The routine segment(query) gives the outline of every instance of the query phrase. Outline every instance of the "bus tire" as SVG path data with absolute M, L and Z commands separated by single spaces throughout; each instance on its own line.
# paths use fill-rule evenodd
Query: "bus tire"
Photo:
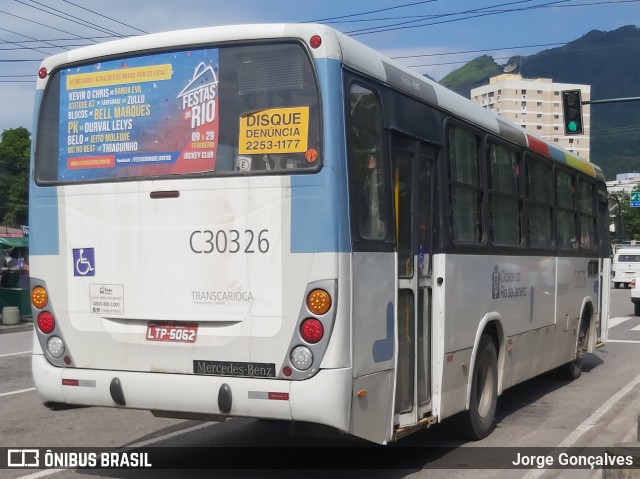
M 588 318 L 584 315 L 581 321 L 579 335 L 577 343 L 575 359 L 561 366 L 560 371 L 561 377 L 568 380 L 573 380 L 577 379 L 581 376 L 583 359 L 586 339 L 588 330 Z
M 491 336 L 483 333 L 480 340 L 474 366 L 471 386 L 469 408 L 467 412 L 467 430 L 469 438 L 473 440 L 479 440 L 488 436 L 495 428 L 495 415 L 497 403 L 497 392 L 498 378 L 497 355 L 496 347 Z
M 636 316 L 640 316 L 640 302 L 633 303 L 634 305 L 634 315 Z
M 614 287 L 615 289 L 619 289 L 620 287 L 620 283 L 618 282 L 614 282 Z

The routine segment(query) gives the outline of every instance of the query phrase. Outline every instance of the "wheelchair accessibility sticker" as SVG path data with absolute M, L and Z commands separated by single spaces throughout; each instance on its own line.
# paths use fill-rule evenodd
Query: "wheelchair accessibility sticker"
M 95 276 L 95 261 L 94 248 L 81 248 L 79 249 L 73 249 L 73 258 L 74 276 Z

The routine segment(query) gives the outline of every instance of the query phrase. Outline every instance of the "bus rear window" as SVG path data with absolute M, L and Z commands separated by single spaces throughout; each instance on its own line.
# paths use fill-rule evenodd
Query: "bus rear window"
M 179 175 L 252 174 L 297 172 L 317 169 L 321 161 L 319 96 L 311 62 L 302 46 L 294 42 L 192 49 L 133 56 L 73 66 L 55 71 L 45 92 L 40 113 L 36 153 L 36 180 L 39 184 L 172 177 Z
M 618 257 L 618 262 L 624 263 L 631 262 L 640 262 L 640 255 L 626 254 L 620 254 Z

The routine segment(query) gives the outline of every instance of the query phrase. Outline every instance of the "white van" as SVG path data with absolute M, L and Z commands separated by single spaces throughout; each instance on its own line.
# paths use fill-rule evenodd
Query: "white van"
M 629 284 L 636 276 L 640 276 L 640 246 L 622 246 L 617 249 L 614 254 L 612 264 L 611 279 L 616 289 L 622 285 L 626 288 Z

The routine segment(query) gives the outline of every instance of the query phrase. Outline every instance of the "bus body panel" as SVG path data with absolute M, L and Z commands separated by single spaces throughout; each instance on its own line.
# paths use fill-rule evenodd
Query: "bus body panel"
M 327 425 L 345 432 L 349 431 L 349 418 L 345 398 L 349 398 L 351 389 L 351 369 L 334 369 L 322 371 L 312 379 L 295 383 L 291 381 L 173 374 L 118 371 L 117 376 L 121 382 L 127 408 L 190 414 L 220 415 L 217 398 L 220 387 L 227 383 L 232 391 L 233 402 L 229 417 L 251 417 L 314 422 Z M 45 402 L 62 402 L 73 405 L 90 405 L 106 407 L 116 407 L 108 390 L 114 375 L 114 371 L 54 368 L 42 355 L 34 354 L 32 365 L 38 393 Z M 62 385 L 63 380 L 79 380 L 78 386 Z M 311 401 L 314 405 L 311 411 L 308 406 Z
M 67 187 L 60 198 L 62 268 L 58 269 L 59 280 L 49 280 L 48 285 L 62 329 L 71 345 L 76 366 L 108 369 L 192 372 L 191 360 L 202 359 L 200 348 L 215 347 L 218 360 L 268 362 L 280 362 L 292 333 L 291 328 L 297 317 L 309 269 L 296 268 L 283 278 L 284 257 L 289 249 L 289 233 L 281 218 L 289 216 L 287 196 L 289 189 L 281 186 L 282 178 L 269 178 L 263 188 L 246 189 L 246 180 L 231 179 L 223 182 L 164 184 L 162 188 L 180 188 L 180 199 L 151 200 L 148 191 L 154 185 L 130 183 Z M 198 322 L 198 341 L 193 344 L 163 344 L 146 337 L 148 321 Z M 84 277 L 79 270 L 77 250 L 92 251 L 93 270 Z M 279 341 L 277 359 L 265 352 L 270 350 L 252 342 L 260 337 Z M 258 242 L 259 231 L 276 231 L 269 237 L 263 235 L 262 254 Z M 184 359 L 178 361 L 167 352 L 169 347 Z M 284 317 L 289 329 L 279 336 Z M 189 205 L 211 205 L 203 209 Z
M 479 320 L 487 313 L 495 311 L 503 318 L 505 336 L 511 337 L 526 331 L 554 324 L 555 320 L 554 302 L 544 298 L 552 298 L 555 293 L 556 261 L 555 257 L 470 255 L 446 255 L 446 272 L 445 281 L 447 310 L 446 314 L 451 320 L 447 322 L 445 334 L 445 351 L 456 351 L 472 345 L 476 334 Z M 456 300 L 461 297 L 464 301 Z
M 570 361 L 575 358 L 580 319 L 582 314 L 590 311 L 595 316 L 599 282 L 598 275 L 589 275 L 587 269 L 588 258 L 554 257 L 522 257 L 455 255 L 434 255 L 434 274 L 438 275 L 438 267 L 444 267 L 443 286 L 444 306 L 435 298 L 433 326 L 435 341 L 441 340 L 442 348 L 434 343 L 434 351 L 442 351 L 440 356 L 433 357 L 434 391 L 441 390 L 441 395 L 434 396 L 433 411 L 442 420 L 467 408 L 476 347 L 485 325 L 491 320 L 498 321 L 502 343 L 498 344 L 499 394 L 506 389 Z M 438 364 L 442 364 L 441 385 L 438 385 Z M 595 321 L 591 321 L 591 334 L 595 334 Z M 437 331 L 443 331 L 443 336 L 438 337 Z
M 604 258 L 601 258 L 600 269 L 600 293 L 600 302 L 599 307 L 600 311 L 599 318 L 599 322 L 593 348 L 606 344 L 608 335 L 608 323 L 610 316 L 610 294 L 609 290 L 611 282 L 611 260 L 608 256 Z
M 597 315 L 598 311 L 599 279 L 598 274 L 589 274 L 588 262 L 599 262 L 597 257 L 590 259 L 582 257 L 580 258 L 562 257 L 558 260 L 558 267 L 556 319 L 558 329 L 571 334 L 556 335 L 554 348 L 552 353 L 553 365 L 559 365 L 570 361 L 574 350 L 582 316 L 590 314 L 588 321 L 591 326 L 591 315 Z M 584 300 L 588 297 L 588 302 Z
M 352 361 L 354 382 L 353 386 L 351 427 L 354 434 L 377 443 L 386 443 L 391 439 L 394 393 L 394 378 L 393 371 L 396 366 L 398 349 L 395 305 L 397 304 L 395 274 L 397 259 L 394 253 L 353 252 L 352 257 L 352 276 L 351 285 L 352 293 L 350 314 L 352 327 Z
M 396 348 L 394 339 L 395 303 L 395 283 L 392 274 L 395 269 L 395 255 L 384 253 L 353 253 L 353 310 L 352 314 L 353 334 L 353 364 L 354 378 L 393 368 Z M 365 278 L 381 278 L 373 284 Z
M 380 444 L 386 444 L 392 440 L 392 418 L 390 412 L 393 401 L 393 371 L 389 369 L 371 374 L 357 377 L 353 380 L 353 385 L 350 421 L 350 433 Z
M 35 257 L 32 279 L 48 275 L 47 285 L 54 310 L 77 367 L 193 373 L 193 360 L 240 361 L 274 363 L 278 369 L 285 356 L 301 311 L 306 285 L 313 281 L 339 277 L 339 256 L 345 258 L 343 269 L 348 273 L 348 256 L 331 253 L 288 253 L 292 233 L 283 223 L 291 224 L 287 197 L 291 189 L 282 187 L 282 177 L 266 177 L 255 180 L 264 187 L 246 188 L 247 179 L 206 180 L 170 185 L 181 188 L 181 199 L 152 200 L 138 183 L 119 184 L 117 194 L 108 192 L 113 184 L 92 185 L 93 193 L 85 197 L 74 185 L 76 195 L 62 195 L 59 208 L 64 227 L 61 243 L 63 247 L 60 256 Z M 160 342 L 148 339 L 148 322 L 198 323 L 197 340 L 194 344 Z M 336 342 L 326 359 L 329 368 L 349 366 L 348 342 L 350 333 L 347 318 L 349 288 L 345 287 L 344 299 L 337 302 L 343 312 L 334 323 Z M 73 250 L 93 248 L 93 276 L 82 277 L 75 274 Z M 226 236 L 227 250 L 239 249 L 232 239 L 240 241 L 241 236 L 230 231 L 237 231 L 251 239 L 247 231 L 253 232 L 252 252 L 221 253 L 209 243 L 218 234 L 221 246 Z M 325 194 L 312 185 L 301 189 L 305 194 L 296 196 L 318 206 Z M 271 255 L 259 252 L 258 231 L 271 229 L 279 233 L 268 238 Z M 99 289 L 110 289 L 113 303 L 122 302 L 101 312 L 107 295 Z M 191 212 L 186 204 L 212 204 L 205 211 Z M 101 202 L 109 205 L 109 214 L 97 214 Z M 270 227 L 257 229 L 249 225 L 253 220 Z M 55 281 L 46 271 L 55 271 L 60 279 Z M 241 305 L 250 298 L 251 307 Z M 217 271 L 229 271 L 224 276 Z

